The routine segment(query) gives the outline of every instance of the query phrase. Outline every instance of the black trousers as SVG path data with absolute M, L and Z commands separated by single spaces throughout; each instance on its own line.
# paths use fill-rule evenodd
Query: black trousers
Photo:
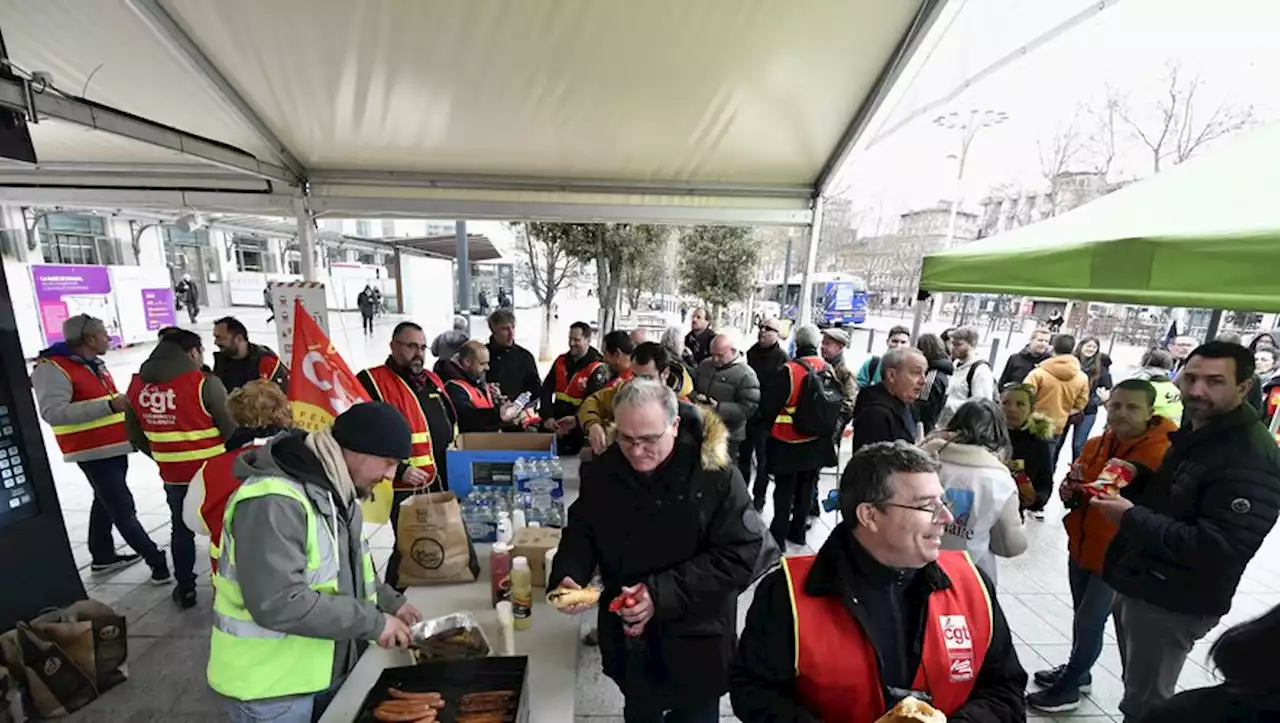
M 752 479 L 751 475 L 753 455 L 755 462 L 755 477 L 752 489 L 754 503 L 757 508 L 762 508 L 767 494 L 769 478 L 766 462 L 766 442 L 769 433 L 767 428 L 754 427 L 748 426 L 745 439 L 738 445 L 738 453 L 737 462 L 744 481 L 748 482 Z
M 805 539 L 806 523 L 810 507 L 816 488 L 819 470 L 806 470 L 792 473 L 774 475 L 775 486 L 773 499 L 774 507 L 770 531 L 779 546 L 785 549 L 785 543 L 788 539 L 801 544 Z
M 363 331 L 370 334 L 374 333 L 374 326 L 373 321 L 374 317 L 372 312 L 366 314 L 362 312 L 362 323 Z

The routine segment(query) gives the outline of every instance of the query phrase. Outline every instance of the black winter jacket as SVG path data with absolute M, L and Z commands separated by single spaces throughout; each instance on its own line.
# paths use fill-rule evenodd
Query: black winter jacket
M 937 425 L 938 419 L 945 404 L 950 378 L 954 371 L 954 363 L 949 359 L 938 359 L 929 361 L 926 385 L 918 399 L 913 405 L 916 420 L 922 423 L 925 435 L 932 432 Z
M 1123 515 L 1118 533 L 1108 549 L 1104 565 L 1104 578 L 1116 591 L 1176 613 L 1216 617 L 1226 613 L 1244 570 L 1274 525 L 1280 505 L 1280 449 L 1251 406 L 1244 404 L 1197 431 L 1186 425 L 1170 435 L 1173 444 L 1134 507 Z
M 909 406 L 889 393 L 882 384 L 876 384 L 861 391 L 855 404 L 853 416 L 853 431 L 851 453 L 855 453 L 866 445 L 878 442 L 888 442 L 900 439 L 909 443 L 915 443 L 915 431 L 914 424 L 908 424 Z
M 1052 351 L 1047 349 L 1043 355 L 1034 355 L 1028 346 L 1017 353 L 1009 357 L 998 383 L 998 388 L 1002 388 L 1006 385 L 1012 383 L 1021 383 L 1032 370 L 1040 363 L 1052 356 Z
M 792 443 L 784 442 L 769 436 L 766 443 L 766 460 L 770 474 L 794 474 L 798 472 L 818 470 L 837 464 L 836 453 L 832 438 L 819 438 L 806 442 Z M 759 411 L 761 422 L 768 429 L 785 406 L 791 392 L 790 365 L 785 365 L 771 374 L 760 378 L 761 392 Z M 797 350 L 796 357 L 820 357 L 816 348 L 802 348 Z
M 818 596 L 838 596 L 851 616 L 870 637 L 884 684 L 894 684 L 893 675 L 884 674 L 886 666 L 898 669 L 903 677 L 913 677 L 921 657 L 925 626 L 930 623 L 926 615 L 926 599 L 933 591 L 950 587 L 951 581 L 935 562 L 925 566 L 895 596 L 893 588 L 904 578 L 903 572 L 881 565 L 857 542 L 848 523 L 840 523 L 822 546 L 804 583 L 806 593 Z M 818 719 L 796 702 L 794 621 L 788 584 L 781 569 L 763 578 L 755 593 L 730 674 L 730 692 L 735 715 L 745 723 L 817 723 Z M 991 583 L 983 574 L 982 579 L 990 594 L 993 620 L 991 642 L 968 702 L 947 718 L 950 723 L 1001 723 L 1025 720 L 1024 692 L 1027 676 L 1017 658 L 1011 634 Z M 895 622 L 890 595 L 899 600 L 902 623 Z M 908 682 L 897 687 L 909 688 Z
M 1092 363 L 1081 360 L 1081 370 L 1090 380 L 1090 393 L 1084 414 L 1096 414 L 1101 402 L 1098 389 L 1103 388 L 1110 389 L 1114 386 L 1110 370 L 1112 365 L 1112 361 L 1108 354 L 1099 351 Z M 1098 367 L 1095 374 L 1095 364 Z
M 785 351 L 779 343 L 769 347 L 764 347 L 756 342 L 746 353 L 748 364 L 755 372 L 762 385 L 765 379 L 773 375 L 784 366 L 788 358 Z M 763 420 L 758 411 L 748 423 L 748 427 L 771 426 L 773 419 Z
M 507 347 L 499 345 L 490 340 L 487 345 L 490 355 L 490 367 L 485 377 L 488 381 L 498 384 L 502 393 L 508 400 L 513 401 L 522 393 L 529 392 L 531 396 L 531 405 L 539 400 L 541 389 L 541 380 L 533 354 L 517 344 Z
M 710 355 L 710 346 L 716 332 L 708 327 L 699 332 L 691 331 L 685 336 L 684 342 L 692 368 L 694 368 Z
M 737 595 L 748 585 L 763 548 L 765 530 L 737 467 L 729 463 L 726 428 L 716 415 L 682 403 L 678 436 L 672 456 L 648 478 L 633 471 L 615 443 L 582 470 L 581 494 L 571 506 L 550 577 L 555 585 L 567 577 L 585 586 L 598 566 L 603 584 L 598 620 L 603 668 L 628 698 L 662 709 L 706 703 L 727 691 L 727 668 L 736 643 Z M 606 608 L 625 586 L 646 583 L 656 608 L 639 641 L 627 641 L 620 617 Z
M 243 359 L 235 359 L 220 351 L 214 353 L 213 373 L 221 380 L 228 393 L 260 378 L 260 362 L 263 357 L 271 357 L 275 359 L 275 369 L 271 378 L 287 395 L 289 378 L 289 360 L 281 360 L 275 352 L 265 346 L 249 343 L 247 356 Z

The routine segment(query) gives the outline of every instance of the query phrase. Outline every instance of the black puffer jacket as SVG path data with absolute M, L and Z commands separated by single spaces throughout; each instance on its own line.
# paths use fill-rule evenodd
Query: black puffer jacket
M 1116 591 L 1173 612 L 1206 616 L 1226 614 L 1244 569 L 1274 525 L 1280 505 L 1280 450 L 1251 407 L 1243 405 L 1196 431 L 1188 425 L 1171 434 L 1172 445 L 1135 507 L 1123 515 L 1118 533 L 1107 551 L 1103 577 Z
M 727 668 L 736 645 L 737 597 L 749 583 L 764 546 L 764 529 L 736 465 L 729 464 L 726 427 L 713 413 L 701 412 L 691 405 L 681 405 L 679 435 L 671 458 L 649 477 L 634 472 L 615 443 L 582 471 L 581 495 L 571 506 L 551 574 L 554 585 L 567 576 L 585 586 L 598 566 L 604 586 L 598 616 L 603 668 L 629 698 L 635 696 L 659 709 L 706 703 L 727 691 Z M 618 595 L 622 587 L 646 583 L 656 609 L 637 645 L 625 638 L 620 617 L 607 611 L 607 603 Z
M 746 353 L 748 365 L 755 371 L 758 379 L 763 384 L 765 379 L 776 373 L 778 369 L 783 367 L 788 359 L 785 351 L 779 343 L 766 347 L 756 342 Z M 748 423 L 748 428 L 771 425 L 773 420 L 765 420 L 757 413 Z
M 929 361 L 926 383 L 921 395 L 913 405 L 916 420 L 921 423 L 925 434 L 932 432 L 937 425 L 937 421 L 945 404 L 950 378 L 954 371 L 954 363 L 948 359 L 938 359 Z
M 1041 355 L 1035 355 L 1027 345 L 1019 352 L 1009 357 L 999 380 L 998 387 L 1002 388 L 1009 383 L 1021 383 L 1032 370 L 1042 362 L 1048 359 L 1053 353 L 1048 349 Z

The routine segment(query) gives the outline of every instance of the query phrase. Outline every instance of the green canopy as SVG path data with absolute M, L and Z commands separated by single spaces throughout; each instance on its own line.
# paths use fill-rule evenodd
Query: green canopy
M 930 291 L 1010 294 L 1155 305 L 1280 312 L 1280 128 L 1272 126 L 1249 134 L 1227 147 L 1131 185 L 1060 216 L 924 258 L 920 287 Z

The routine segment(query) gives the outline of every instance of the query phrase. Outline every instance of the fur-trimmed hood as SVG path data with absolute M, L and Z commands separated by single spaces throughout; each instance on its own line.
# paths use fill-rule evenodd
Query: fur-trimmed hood
M 726 469 L 730 463 L 728 448 L 729 440 L 729 431 L 727 425 L 714 411 L 681 401 L 678 408 L 680 425 L 678 442 L 685 441 L 699 440 L 700 462 L 703 469 L 716 471 Z M 611 421 L 606 432 L 609 446 L 616 441 L 616 424 Z
M 921 449 L 936 455 L 941 462 L 971 467 L 996 469 L 1007 471 L 1005 463 L 994 453 L 987 448 L 976 445 L 957 443 L 950 440 L 944 435 L 938 435 L 921 444 Z
M 1048 416 L 1040 412 L 1032 412 L 1024 424 L 1022 428 L 1036 437 L 1047 441 L 1053 437 L 1053 422 Z

